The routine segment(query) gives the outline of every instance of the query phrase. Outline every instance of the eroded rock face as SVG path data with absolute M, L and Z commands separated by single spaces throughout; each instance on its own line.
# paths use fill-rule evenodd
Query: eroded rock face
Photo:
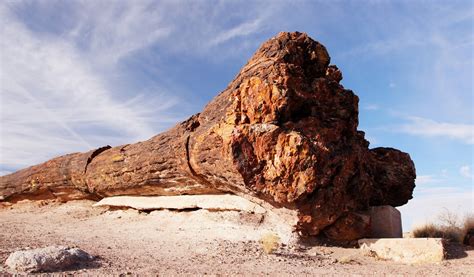
M 358 239 L 362 237 L 370 237 L 371 233 L 371 223 L 372 225 L 371 216 L 367 213 L 362 213 L 352 212 L 345 216 L 341 217 L 333 224 L 328 228 L 325 229 L 324 233 L 328 238 L 339 241 L 353 241 Z
M 7 200 L 45 196 L 69 198 L 100 197 L 115 195 L 162 195 L 234 193 L 264 200 L 276 207 L 283 207 L 298 211 L 299 222 L 296 227 L 303 235 L 316 235 L 353 211 L 366 210 L 369 206 L 382 205 L 400 206 L 411 199 L 414 187 L 415 167 L 408 154 L 389 148 L 368 149 L 369 142 L 364 138 L 364 133 L 358 130 L 358 97 L 340 84 L 343 75 L 336 66 L 329 66 L 330 58 L 324 46 L 302 33 L 282 32 L 262 45 L 227 88 L 217 96 L 199 113 L 168 131 L 143 142 L 64 156 L 1 178 L 0 193 Z

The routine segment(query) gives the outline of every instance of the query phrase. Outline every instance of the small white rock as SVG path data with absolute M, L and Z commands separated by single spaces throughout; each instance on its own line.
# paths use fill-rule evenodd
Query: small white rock
M 62 246 L 49 246 L 49 247 L 27 250 L 17 251 L 10 254 L 5 263 L 12 270 L 23 272 L 35 272 L 58 271 L 63 270 L 80 263 L 93 260 L 93 257 L 81 249 Z

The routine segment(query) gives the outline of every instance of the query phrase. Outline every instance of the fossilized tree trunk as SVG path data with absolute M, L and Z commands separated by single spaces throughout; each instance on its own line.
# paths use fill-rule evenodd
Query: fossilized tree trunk
M 399 206 L 411 199 L 414 186 L 415 168 L 408 154 L 389 148 L 369 149 L 363 132 L 357 130 L 358 120 L 358 97 L 338 83 L 343 76 L 336 66 L 329 66 L 330 59 L 325 47 L 304 34 L 295 32 L 279 34 L 263 44 L 227 88 L 212 100 L 202 111 L 168 131 L 143 142 L 115 147 L 104 147 L 85 153 L 74 153 L 1 177 L 0 194 L 6 202 L 20 199 L 56 197 L 61 199 L 94 198 L 115 195 L 162 195 L 235 193 L 262 199 L 276 207 L 284 207 L 297 211 L 299 220 L 297 228 L 304 234 L 314 235 L 343 219 L 353 211 L 363 210 L 372 205 L 386 205 Z

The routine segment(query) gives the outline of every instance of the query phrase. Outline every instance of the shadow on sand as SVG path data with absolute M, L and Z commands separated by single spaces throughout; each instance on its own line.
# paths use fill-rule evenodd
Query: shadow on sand
M 466 251 L 472 251 L 473 249 L 472 247 L 466 246 L 462 244 L 453 242 L 445 242 L 444 245 L 446 253 L 446 258 L 447 260 L 464 258 L 468 256 Z

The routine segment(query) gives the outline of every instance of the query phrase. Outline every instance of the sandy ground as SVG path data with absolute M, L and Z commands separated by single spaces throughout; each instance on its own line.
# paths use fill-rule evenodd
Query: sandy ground
M 379 276 L 384 275 L 407 276 L 431 276 L 435 275 L 454 276 L 474 276 L 474 249 L 452 244 L 449 248 L 449 259 L 439 264 L 417 265 L 406 265 L 380 260 L 365 254 L 358 249 L 322 246 L 293 246 L 283 245 L 272 254 L 265 254 L 259 241 L 262 233 L 258 218 L 241 212 L 232 211 L 224 212 L 211 212 L 204 210 L 180 212 L 163 210 L 146 213 L 130 210 L 120 210 L 110 211 L 105 208 L 92 208 L 92 201 L 72 201 L 65 204 L 50 202 L 26 202 L 0 208 L 0 275 L 10 274 L 3 265 L 10 252 L 17 250 L 55 245 L 77 246 L 98 258 L 95 261 L 82 267 L 65 272 L 65 274 L 110 275 L 259 275 L 290 275 Z

